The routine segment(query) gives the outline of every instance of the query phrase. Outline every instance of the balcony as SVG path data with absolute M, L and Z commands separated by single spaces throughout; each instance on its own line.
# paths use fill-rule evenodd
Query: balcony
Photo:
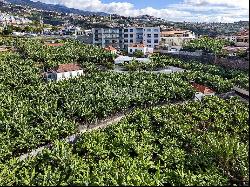
M 107 29 L 105 29 L 104 32 L 104 34 L 119 34 L 119 30 Z

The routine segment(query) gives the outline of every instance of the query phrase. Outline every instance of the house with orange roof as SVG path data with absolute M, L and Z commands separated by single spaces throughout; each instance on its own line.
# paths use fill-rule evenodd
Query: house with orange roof
M 145 56 L 153 53 L 154 52 L 154 48 L 152 47 L 148 47 L 144 44 L 130 44 L 128 47 L 128 54 L 132 54 L 131 55 L 135 52 L 138 51 L 142 51 Z
M 117 53 L 117 49 L 116 49 L 112 46 L 108 46 L 104 48 L 105 50 L 111 52 L 112 54 L 116 54 Z
M 53 81 L 58 81 L 75 77 L 83 75 L 83 70 L 78 64 L 70 63 L 68 64 L 61 64 L 57 67 L 48 71 L 44 73 L 44 78 L 48 81 L 50 81 L 55 80 Z
M 203 85 L 195 83 L 196 82 L 192 82 L 192 85 L 193 87 L 196 91 L 194 100 L 200 100 L 205 96 L 211 96 L 215 95 L 215 91 L 214 91 L 211 89 Z

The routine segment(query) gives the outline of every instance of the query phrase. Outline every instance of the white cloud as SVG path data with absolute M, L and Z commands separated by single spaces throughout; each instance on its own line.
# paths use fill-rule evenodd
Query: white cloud
M 117 14 L 125 16 L 135 16 L 147 14 L 150 15 L 168 20 L 175 21 L 215 22 L 232 22 L 242 20 L 248 20 L 249 14 L 249 0 L 184 0 L 180 3 L 168 5 L 166 8 L 156 9 L 151 7 L 147 7 L 142 9 L 136 9 L 134 5 L 126 2 L 122 2 L 102 3 L 101 0 L 40 0 L 41 2 L 64 5 L 71 8 L 75 8 L 85 10 L 99 12 L 104 12 L 113 14 Z M 35 1 L 39 0 L 32 0 Z

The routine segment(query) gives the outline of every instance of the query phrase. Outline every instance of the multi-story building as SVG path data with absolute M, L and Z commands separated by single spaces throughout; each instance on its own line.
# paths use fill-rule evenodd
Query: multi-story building
M 160 45 L 164 47 L 170 47 L 175 46 L 173 47 L 179 46 L 181 47 L 184 43 L 189 41 L 195 39 L 195 36 L 196 37 L 194 33 L 188 30 L 176 30 L 172 31 L 162 31 L 161 34 L 161 38 Z
M 124 47 L 123 42 L 123 30 L 119 28 L 94 28 L 92 29 L 93 37 L 93 44 L 103 47 L 106 47 L 111 46 L 115 48 L 119 48 L 121 49 Z
M 129 45 L 134 44 L 144 44 L 145 46 L 154 48 L 159 46 L 160 38 L 160 27 L 128 27 L 130 28 L 125 28 L 123 29 L 124 37 L 124 48 L 128 48 Z
M 67 26 L 69 27 L 66 27 L 62 29 L 61 28 L 60 34 L 67 35 L 84 35 L 84 30 L 83 30 L 79 27 L 71 26 Z
M 159 46 L 160 38 L 160 28 L 158 27 L 129 27 L 127 28 L 94 28 L 92 29 L 93 37 L 93 44 L 98 45 L 102 47 L 112 46 L 116 48 L 124 49 L 128 49 L 128 47 L 132 44 L 144 44 L 145 46 L 154 48 L 158 46 Z

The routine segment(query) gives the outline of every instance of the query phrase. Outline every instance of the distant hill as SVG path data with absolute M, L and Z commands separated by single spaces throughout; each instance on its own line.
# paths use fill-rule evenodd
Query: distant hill
M 94 15 L 105 16 L 109 15 L 109 14 L 102 12 L 93 12 L 80 10 L 72 8 L 69 8 L 65 6 L 61 5 L 48 4 L 44 3 L 37 1 L 39 2 L 34 2 L 30 0 L 4 0 L 9 3 L 18 5 L 27 6 L 34 8 L 50 11 L 54 11 L 64 13 L 72 13 L 76 14 L 89 16 L 90 15 Z

